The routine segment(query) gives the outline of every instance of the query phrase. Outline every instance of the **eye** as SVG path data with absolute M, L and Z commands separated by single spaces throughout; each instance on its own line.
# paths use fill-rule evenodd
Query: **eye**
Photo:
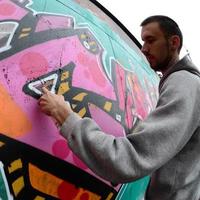
M 156 38 L 152 36 L 148 36 L 144 38 L 144 42 L 147 44 L 151 44 L 155 42 L 156 40 Z
M 148 39 L 147 42 L 149 44 L 151 44 L 156 40 L 152 38 Z

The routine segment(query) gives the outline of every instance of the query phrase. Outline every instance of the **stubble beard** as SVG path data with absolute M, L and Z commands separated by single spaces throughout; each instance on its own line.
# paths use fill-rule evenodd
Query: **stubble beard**
M 168 42 L 166 45 L 167 51 L 167 53 L 164 60 L 159 63 L 156 64 L 158 65 L 152 66 L 152 70 L 153 69 L 157 72 L 162 72 L 162 73 L 167 70 L 170 66 L 169 67 L 170 62 L 172 59 L 172 54 L 169 52 L 171 52 L 170 49 Z

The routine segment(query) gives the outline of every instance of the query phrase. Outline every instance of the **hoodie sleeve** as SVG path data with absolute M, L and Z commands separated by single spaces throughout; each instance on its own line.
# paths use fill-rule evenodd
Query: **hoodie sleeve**
M 139 123 L 127 137 L 119 137 L 117 138 L 111 135 L 108 135 L 101 131 L 97 124 L 91 119 L 87 118 L 81 119 L 77 114 L 73 113 L 68 117 L 62 126 L 61 133 L 67 140 L 70 148 L 77 156 L 87 164 L 90 169 L 103 178 L 114 183 L 123 183 L 135 180 L 151 173 L 160 167 L 180 151 L 190 138 L 192 134 L 199 124 L 199 120 L 197 115 L 200 111 L 200 106 L 197 101 L 200 97 L 199 84 L 199 78 L 188 72 L 184 71 L 180 71 L 172 74 L 168 77 L 160 91 L 160 96 L 155 110 L 143 121 Z

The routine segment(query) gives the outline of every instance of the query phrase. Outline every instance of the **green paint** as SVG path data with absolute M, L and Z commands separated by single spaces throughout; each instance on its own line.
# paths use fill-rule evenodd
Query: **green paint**
M 145 177 L 145 178 L 140 179 L 134 182 L 126 184 L 123 185 L 117 197 L 116 196 L 116 200 L 142 200 L 144 196 L 147 186 L 149 182 L 149 177 Z
M 8 195 L 8 186 L 6 180 L 6 179 L 3 168 L 3 165 L 0 161 L 0 200 L 9 200 Z
M 1 173 L 0 176 L 0 199 L 3 200 L 7 200 L 8 199 L 7 196 L 6 189 L 2 175 Z

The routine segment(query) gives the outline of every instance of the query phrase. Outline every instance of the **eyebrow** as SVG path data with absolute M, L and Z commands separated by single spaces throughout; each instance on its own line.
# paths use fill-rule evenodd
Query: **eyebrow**
M 143 39 L 142 37 L 143 42 L 145 40 L 154 39 L 155 37 L 151 35 L 149 36 L 145 36 Z

